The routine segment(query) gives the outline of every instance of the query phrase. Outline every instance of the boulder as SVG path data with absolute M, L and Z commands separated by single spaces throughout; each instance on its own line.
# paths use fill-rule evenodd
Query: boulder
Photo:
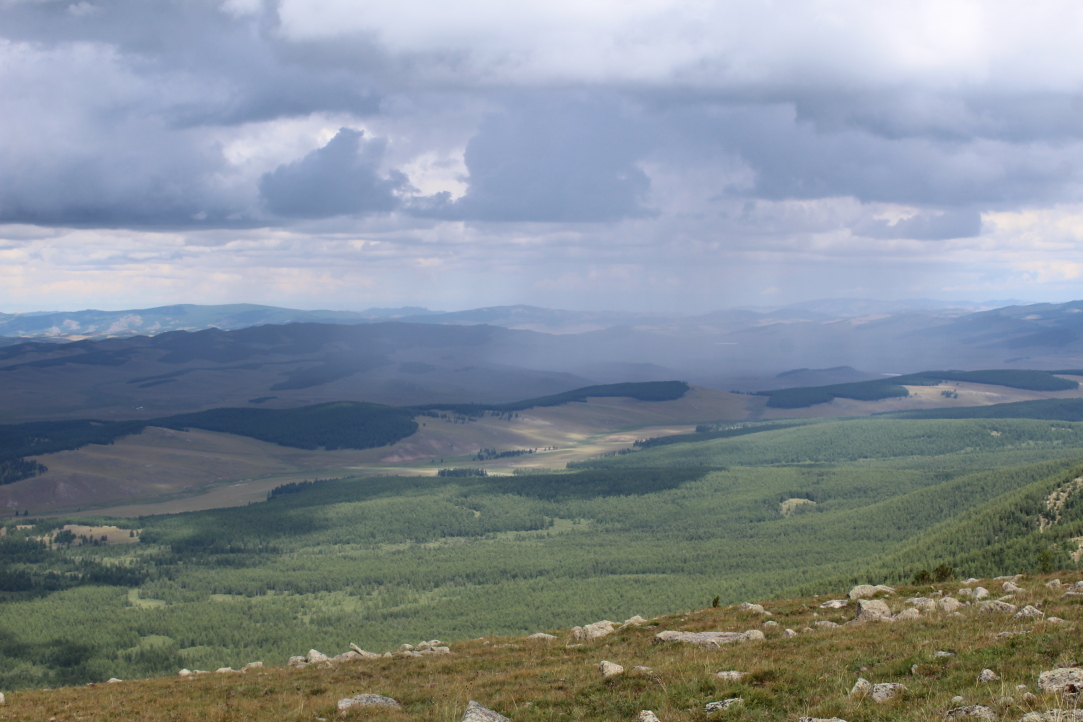
M 1008 581 L 1013 582 L 1017 582 L 1024 575 L 1020 574 L 1013 575 L 1009 575 L 994 577 L 993 581 L 1001 582 Z
M 757 641 L 766 638 L 761 630 L 749 630 L 743 633 L 729 632 L 694 632 L 664 631 L 655 635 L 655 640 L 663 642 L 672 641 L 690 643 L 712 649 L 718 648 L 725 644 L 738 642 Z
M 1045 620 L 1046 622 L 1056 624 L 1060 624 L 1065 622 L 1065 620 L 1061 618 L 1053 616 L 1054 617 L 1047 617 Z
M 964 606 L 960 601 L 950 596 L 943 596 L 937 602 L 937 608 L 941 611 L 947 613 L 955 612 L 963 606 Z
M 636 675 L 649 676 L 655 675 L 654 669 L 641 665 L 637 665 L 632 668 L 631 672 Z
M 918 609 L 930 611 L 937 609 L 937 604 L 935 600 L 925 597 L 912 597 L 906 600 L 906 603 L 912 605 Z
M 859 585 L 852 588 L 848 594 L 849 599 L 854 600 L 862 598 L 873 597 L 880 593 L 889 594 L 894 594 L 896 589 L 883 585 L 869 585 Z
M 461 722 L 511 722 L 507 718 L 490 709 L 486 708 L 475 701 L 470 700 L 463 716 Z
M 726 671 L 722 671 L 715 673 L 715 676 L 721 680 L 733 682 L 740 682 L 746 675 L 746 673 L 734 670 L 730 670 Z
M 892 616 L 891 608 L 883 600 L 869 599 L 858 599 L 858 612 L 854 619 L 855 622 L 862 623 L 873 621 L 889 621 Z
M 598 664 L 599 671 L 607 678 L 621 674 L 625 672 L 623 666 L 604 660 Z
M 840 626 L 840 625 L 832 621 L 826 620 L 820 620 L 815 622 L 814 621 L 814 625 L 822 628 L 836 628 Z
M 968 578 L 963 584 L 970 585 L 976 584 L 982 580 L 975 578 L 974 578 Z
M 306 662 L 310 664 L 325 662 L 329 660 L 328 656 L 314 649 L 310 649 L 305 658 Z
M 1017 618 L 1035 618 L 1040 619 L 1045 617 L 1044 613 L 1032 605 L 1027 605 L 1014 615 Z
M 404 643 L 395 651 L 400 652 L 405 652 L 414 651 L 415 649 L 414 645 Z
M 791 638 L 797 636 L 797 632 L 792 629 L 788 628 L 784 630 L 782 636 L 785 638 Z
M 652 710 L 641 710 L 638 714 L 636 718 L 636 722 L 660 722 L 659 718 L 655 714 Z
M 945 714 L 946 719 L 960 719 L 968 717 L 974 717 L 989 720 L 993 720 L 997 717 L 993 709 L 980 705 L 970 705 L 968 706 L 959 706 L 948 710 Z
M 580 640 L 584 638 L 584 634 L 583 627 L 576 626 L 570 629 L 572 638 L 576 640 Z
M 905 621 L 919 619 L 921 618 L 921 612 L 916 608 L 910 608 L 900 612 L 891 618 L 891 621 Z
M 392 698 L 375 694 L 359 694 L 351 698 L 340 699 L 337 704 L 338 711 L 345 711 L 354 707 L 364 707 L 369 706 L 388 707 L 398 709 L 402 706 L 398 701 Z
M 1069 709 L 1065 710 L 1057 709 L 1053 709 L 1042 712 L 1033 712 L 1025 714 L 1020 720 L 1020 722 L 1083 722 L 1083 710 L 1077 709 Z
M 737 705 L 743 704 L 743 698 L 735 697 L 709 703 L 705 705 L 704 712 L 708 714 L 719 711 L 725 711 Z
M 980 672 L 977 678 L 977 682 L 984 683 L 993 682 L 1000 679 L 998 675 L 993 670 L 986 668 Z
M 264 665 L 262 661 L 260 661 L 247 663 L 240 671 L 245 672 L 256 669 L 262 669 Z
M 1083 591 L 1083 581 L 1079 581 L 1067 586 L 1066 591 L 1071 592 L 1079 592 Z
M 1077 695 L 1083 688 L 1083 668 L 1074 667 L 1058 668 L 1043 673 L 1039 674 L 1038 686 L 1041 691 L 1048 694 Z
M 859 677 L 850 691 L 849 696 L 854 697 L 864 697 L 871 693 L 872 689 L 872 684 L 867 680 Z
M 848 599 L 837 599 L 833 600 L 830 600 L 821 604 L 819 608 L 832 609 L 839 609 L 844 607 L 848 605 L 849 601 Z
M 982 602 L 979 607 L 979 612 L 994 613 L 1002 613 L 1013 614 L 1017 611 L 1017 607 L 1009 603 L 997 600 Z
M 765 609 L 762 605 L 745 602 L 741 604 L 738 608 L 740 611 L 753 612 L 751 613 L 763 614 L 767 611 Z
M 973 595 L 975 600 L 981 600 L 987 598 L 989 594 L 988 590 L 980 586 L 973 589 Z
M 968 588 L 962 588 L 957 591 L 957 596 L 962 597 L 968 597 L 973 596 L 975 590 Z
M 870 695 L 873 701 L 879 704 L 885 703 L 893 699 L 907 689 L 904 684 L 896 683 L 879 683 L 872 685 Z
M 114 677 L 107 680 L 107 683 L 119 683 L 123 681 L 123 680 Z
M 192 672 L 186 668 L 179 670 L 178 676 L 183 677 L 188 677 L 192 675 Z
M 636 615 L 626 620 L 621 624 L 620 629 L 623 629 L 632 626 L 639 626 L 647 623 L 648 620 L 638 615 Z
M 364 650 L 355 644 L 351 643 L 350 645 L 350 649 L 358 654 L 361 658 L 368 659 L 376 659 L 381 657 L 381 655 L 376 653 L 372 653 Z
M 765 627 L 775 627 L 779 626 L 778 622 L 777 622 L 773 620 L 768 620 L 763 623 L 764 628 Z
M 226 674 L 236 672 L 230 667 L 225 667 L 216 669 L 216 673 L 221 674 Z
M 362 658 L 358 653 L 350 649 L 349 651 L 342 653 L 331 658 L 329 661 L 335 663 L 340 663 L 358 660 Z
M 528 635 L 527 639 L 534 639 L 550 640 L 558 638 L 554 635 L 540 632 Z
M 1004 592 L 1011 593 L 1024 592 L 1025 590 L 1012 582 L 1007 581 L 1002 584 L 1002 589 Z
M 1056 589 L 1062 586 L 1062 585 L 1059 579 L 1053 579 L 1045 584 L 1046 587 L 1052 589 Z
M 837 717 L 827 718 L 801 717 L 797 722 L 845 722 L 847 721 L 842 719 Z
M 578 640 L 589 641 L 612 634 L 615 630 L 615 624 L 609 620 L 604 620 L 581 627 L 577 627 L 573 628 L 573 638 Z

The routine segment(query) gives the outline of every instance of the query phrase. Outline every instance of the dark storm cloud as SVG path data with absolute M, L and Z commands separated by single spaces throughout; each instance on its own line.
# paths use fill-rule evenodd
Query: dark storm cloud
M 268 209 L 276 215 L 300 218 L 321 218 L 339 215 L 389 212 L 400 204 L 395 193 L 408 188 L 408 181 L 401 172 L 391 171 L 388 177 L 380 177 L 379 166 L 386 144 L 380 141 L 365 141 L 361 131 L 342 128 L 325 146 L 313 151 L 300 160 L 280 167 L 259 179 L 260 191 Z

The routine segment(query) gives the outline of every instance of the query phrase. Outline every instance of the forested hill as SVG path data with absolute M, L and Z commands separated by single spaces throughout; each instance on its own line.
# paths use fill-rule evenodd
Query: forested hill
M 1078 382 L 1060 377 L 1055 373 L 1071 373 L 1030 370 L 991 369 L 974 371 L 928 371 L 861 382 L 809 387 L 800 387 L 763 391 L 758 394 L 768 397 L 767 406 L 774 408 L 802 408 L 829 402 L 836 398 L 870 401 L 890 398 L 907 397 L 909 393 L 905 386 L 934 386 L 944 381 L 954 381 L 993 385 L 1032 391 L 1062 391 L 1079 388 Z
M 1032 419 L 1066 421 L 1073 422 L 1083 421 L 1083 399 L 1045 399 L 970 407 L 916 410 L 892 413 L 892 418 L 923 419 Z
M 413 407 L 419 411 L 440 410 L 447 410 L 459 413 L 472 414 L 487 411 L 504 412 L 524 410 L 537 407 L 552 407 L 574 402 L 584 402 L 591 398 L 611 398 L 624 397 L 642 401 L 655 402 L 677 400 L 684 396 L 691 387 L 684 381 L 661 381 L 659 382 L 633 382 L 588 386 L 557 394 L 515 402 L 500 404 L 431 404 Z

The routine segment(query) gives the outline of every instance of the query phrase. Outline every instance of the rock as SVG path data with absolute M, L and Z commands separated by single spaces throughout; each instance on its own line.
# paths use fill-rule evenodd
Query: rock
M 581 627 L 576 627 L 572 629 L 574 639 L 579 640 L 589 641 L 612 634 L 615 630 L 615 626 L 612 621 L 604 620 Z
M 1020 722 L 1083 722 L 1083 710 L 1075 709 L 1062 710 L 1060 709 L 1055 709 L 1042 712 L 1033 712 L 1025 714 L 1020 720 Z
M 969 706 L 960 706 L 950 709 L 945 713 L 945 717 L 949 719 L 960 719 L 968 717 L 975 717 L 988 720 L 992 720 L 996 718 L 996 714 L 993 709 L 980 705 L 971 705 Z
M 858 678 L 851 690 L 849 694 L 852 697 L 863 697 L 872 692 L 872 686 L 870 682 L 863 678 Z
M 1062 586 L 1062 585 L 1059 579 L 1053 579 L 1045 584 L 1046 587 L 1052 589 L 1056 589 Z
M 746 673 L 734 670 L 730 670 L 726 671 L 722 671 L 715 673 L 715 676 L 721 680 L 733 682 L 740 682 L 746 675 Z
M 431 653 L 436 654 L 451 654 L 451 649 L 447 646 L 437 646 L 430 649 Z
M 354 707 L 376 706 L 383 707 L 388 707 L 398 709 L 402 706 L 398 701 L 392 698 L 375 694 L 360 694 L 350 698 L 340 699 L 337 704 L 338 711 L 345 711 Z
M 981 600 L 987 598 L 989 594 L 988 590 L 980 586 L 973 589 L 973 595 L 976 600 Z
M 461 722 L 511 722 L 507 718 L 481 705 L 475 701 L 470 700 L 463 716 Z
M 729 709 L 734 706 L 743 704 L 743 698 L 737 697 L 708 703 L 704 708 L 704 712 L 708 714 L 719 711 L 724 711 Z
M 312 648 L 305 657 L 306 661 L 310 664 L 325 662 L 329 660 L 328 656 Z
M 183 677 L 188 677 L 192 675 L 192 673 L 190 669 L 184 668 L 179 671 L 178 676 Z
M 827 718 L 801 717 L 797 722 L 845 722 L 847 721 L 842 719 L 837 717 Z
M 598 664 L 599 671 L 607 678 L 621 674 L 625 671 L 623 666 L 604 660 Z
M 873 684 L 870 694 L 873 701 L 877 703 L 883 703 L 888 702 L 907 689 L 904 684 L 896 683 L 879 683 Z
M 395 651 L 400 652 L 405 652 L 414 651 L 415 649 L 414 645 L 404 643 Z
M 855 622 L 862 623 L 873 621 L 888 621 L 893 616 L 890 608 L 884 600 L 866 599 L 858 599 L 858 613 L 854 619 Z
M 632 668 L 632 673 L 636 675 L 647 676 L 654 676 L 655 673 L 653 669 L 642 665 L 637 665 Z
M 938 607 L 936 601 L 930 598 L 922 597 L 912 597 L 906 600 L 906 603 L 912 605 L 918 609 L 925 610 L 934 610 Z
M 982 602 L 979 607 L 979 612 L 1000 613 L 1005 613 L 1014 614 L 1017 610 L 1017 606 L 998 600 Z
M 224 667 L 222 668 L 218 668 L 214 673 L 220 674 L 224 674 L 236 672 L 230 667 Z
M 999 676 L 992 670 L 987 668 L 982 670 L 977 677 L 977 681 L 983 683 L 993 682 L 999 680 Z
M 1083 668 L 1074 667 L 1058 668 L 1039 674 L 1038 688 L 1044 693 L 1076 695 L 1083 689 Z
M 573 639 L 580 640 L 584 638 L 584 633 L 583 628 L 579 626 L 575 626 L 570 630 Z
M 764 628 L 765 627 L 775 627 L 779 626 L 778 622 L 777 622 L 773 620 L 768 620 L 763 623 Z
M 386 658 L 392 658 L 393 656 L 391 652 L 386 652 L 381 655 L 381 657 Z
M 647 623 L 647 620 L 642 617 L 638 615 L 636 615 L 624 621 L 620 627 L 622 629 L 632 626 L 639 626 Z
M 967 585 L 972 585 L 977 583 L 981 581 L 980 579 L 974 578 L 969 578 L 963 583 Z
M 1060 624 L 1065 622 L 1065 620 L 1061 618 L 1053 616 L 1055 617 L 1049 617 L 1044 620 L 1048 623 Z
M 532 634 L 527 637 L 529 639 L 536 639 L 550 640 L 558 638 L 554 635 L 540 632 Z
M 836 599 L 834 600 L 830 600 L 820 605 L 819 604 L 820 608 L 831 609 L 839 609 L 844 607 L 848 605 L 849 601 L 848 599 Z
M 840 625 L 834 622 L 827 620 L 821 620 L 814 622 L 814 625 L 819 627 L 826 628 L 836 628 L 840 626 Z
M 240 671 L 245 672 L 256 669 L 262 669 L 264 666 L 262 661 L 260 661 L 247 663 Z
M 937 608 L 941 611 L 947 613 L 955 612 L 963 606 L 961 602 L 950 596 L 941 597 L 937 602 Z
M 760 614 L 764 614 L 766 611 L 762 605 L 750 603 L 745 602 L 741 604 L 738 608 L 740 611 L 744 611 L 749 612 Z
M 869 585 L 859 585 L 852 588 L 848 594 L 849 599 L 854 600 L 861 598 L 872 597 L 880 593 L 891 594 L 895 594 L 895 589 L 884 585 Z
M 996 577 L 992 580 L 1001 582 L 1005 581 L 1016 582 L 1024 575 L 1021 574 L 1017 574 L 1013 575 L 1009 575 Z
M 797 636 L 797 632 L 792 629 L 788 628 L 784 630 L 782 636 L 785 638 L 791 638 Z
M 349 646 L 351 650 L 357 653 L 361 658 L 368 659 L 374 659 L 382 657 L 378 654 L 365 651 L 355 644 L 351 643 Z
M 1015 618 L 1044 618 L 1045 614 L 1032 605 L 1027 605 L 1022 609 L 1016 613 Z
M 905 610 L 904 610 L 891 618 L 891 621 L 905 621 L 919 619 L 921 618 L 921 612 L 915 608 L 910 608 Z
M 4 693 L 0 692 L 0 706 L 5 705 L 6 703 L 5 697 Z
M 949 658 L 955 656 L 954 653 L 949 652 L 945 651 L 936 651 L 933 656 L 936 658 Z
M 1034 705 L 1037 701 L 1037 696 L 1030 692 L 1025 692 L 1021 697 L 1022 702 L 1028 705 Z
M 1073 592 L 1078 592 L 1083 591 L 1083 581 L 1078 581 L 1066 587 L 1066 591 Z
M 119 683 L 123 681 L 123 680 L 114 677 L 107 680 L 107 683 Z
M 638 713 L 636 718 L 636 722 L 660 722 L 659 718 L 655 714 L 652 710 L 643 710 Z
M 353 661 L 361 659 L 361 655 L 354 651 L 350 650 L 330 658 L 329 662 L 336 663 L 340 663 Z
M 761 630 L 749 630 L 743 633 L 729 632 L 692 632 L 664 631 L 654 635 L 657 641 L 670 641 L 691 643 L 708 648 L 718 648 L 724 644 L 737 642 L 756 641 L 766 638 Z
M 1008 581 L 1002 584 L 1002 590 L 1009 593 L 1014 593 L 1021 592 L 1025 591 L 1025 590 L 1012 582 Z
M 951 703 L 955 705 L 962 705 L 966 700 L 961 696 L 956 696 L 951 699 Z
M 975 590 L 968 588 L 962 588 L 957 591 L 957 596 L 962 597 L 968 597 L 973 596 Z

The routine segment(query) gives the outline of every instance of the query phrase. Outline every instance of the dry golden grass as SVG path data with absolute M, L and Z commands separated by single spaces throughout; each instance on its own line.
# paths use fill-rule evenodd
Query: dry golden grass
M 494 638 L 453 643 L 451 655 L 357 661 L 321 669 L 269 669 L 12 693 L 0 711 L 0 720 L 197 720 L 207 722 L 250 720 L 310 720 L 338 718 L 336 700 L 362 693 L 389 695 L 405 705 L 402 711 L 368 708 L 350 712 L 346 719 L 457 721 L 472 698 L 514 720 L 633 720 L 640 709 L 653 709 L 663 722 L 703 720 L 706 702 L 732 697 L 743 697 L 744 705 L 713 715 L 713 720 L 795 719 L 806 715 L 851 720 L 941 720 L 954 695 L 997 709 L 1000 719 L 1018 719 L 1028 711 L 1062 707 L 1066 701 L 1043 695 L 1026 702 L 1016 684 L 1035 692 L 1040 671 L 1083 663 L 1083 603 L 1044 586 L 1046 576 L 1020 580 L 1025 590 L 1012 603 L 1039 605 L 1047 615 L 1065 618 L 1065 624 L 1013 620 L 1009 615 L 980 613 L 968 606 L 959 618 L 932 611 L 915 621 L 853 625 L 802 631 L 823 620 L 843 622 L 854 616 L 853 605 L 841 610 L 819 609 L 824 597 L 763 602 L 779 626 L 763 627 L 764 617 L 732 607 L 668 616 L 574 647 L 566 630 L 553 641 Z M 709 650 L 680 643 L 656 643 L 653 636 L 662 629 L 742 631 L 755 628 L 764 630 L 768 639 Z M 909 690 L 900 698 L 883 705 L 847 696 L 858 676 L 877 682 L 902 682 Z M 908 596 L 936 596 L 934 587 L 902 588 L 888 602 L 898 612 Z M 605 680 L 596 667 L 603 659 L 623 665 L 627 672 Z M 742 682 L 726 682 L 713 675 L 724 669 L 749 673 Z M 989 667 L 1001 677 L 996 683 L 978 683 L 978 673 Z M 944 582 L 936 588 L 952 594 L 962 585 Z M 636 664 L 652 668 L 652 674 L 633 674 Z M 786 627 L 800 632 L 794 639 L 781 636 Z M 983 583 L 996 597 L 1000 583 Z M 940 650 L 955 654 L 950 658 L 933 657 Z

